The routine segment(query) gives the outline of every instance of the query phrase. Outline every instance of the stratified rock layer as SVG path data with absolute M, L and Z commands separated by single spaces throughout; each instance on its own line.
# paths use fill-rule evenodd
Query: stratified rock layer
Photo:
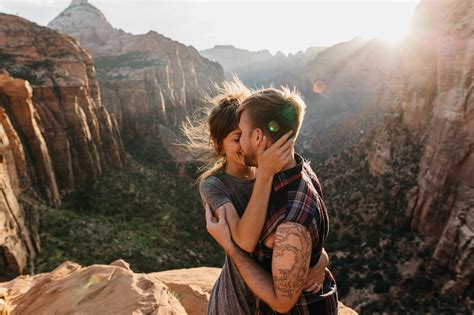
M 3 205 L 0 210 L 0 248 L 3 252 L 0 259 L 0 277 L 8 278 L 30 271 L 31 262 L 39 249 L 37 208 L 22 209 L 19 199 L 40 192 L 49 203 L 58 206 L 63 196 L 77 189 L 84 188 L 88 182 L 95 180 L 109 166 L 121 167 L 125 161 L 124 151 L 115 118 L 102 106 L 92 58 L 74 39 L 47 28 L 39 26 L 16 16 L 0 14 L 0 133 L 1 143 L 0 163 L 3 194 Z
M 102 106 L 92 57 L 73 39 L 15 16 L 1 14 L 0 19 L 0 52 L 2 56 L 0 67 L 8 71 L 13 78 L 27 80 L 32 88 L 32 92 L 21 82 L 3 84 L 2 98 L 7 115 L 16 121 L 13 125 L 28 150 L 24 150 L 34 162 L 35 173 L 42 178 L 41 185 L 47 184 L 51 198 L 55 197 L 57 189 L 61 193 L 67 193 L 84 186 L 86 182 L 94 179 L 108 166 L 122 166 L 124 162 L 124 153 L 114 117 Z M 56 189 L 48 165 L 47 158 L 35 158 L 37 154 L 44 155 L 45 145 L 49 153 L 53 171 L 56 177 Z M 38 133 L 42 133 L 44 140 L 35 138 Z
M 30 236 L 26 216 L 18 201 L 19 191 L 18 174 L 16 170 L 15 162 L 17 161 L 19 165 L 25 166 L 24 161 L 16 160 L 18 155 L 22 156 L 22 152 L 15 152 L 19 149 L 23 149 L 18 144 L 19 140 L 16 133 L 8 134 L 3 126 L 6 122 L 2 121 L 0 125 L 0 187 L 1 191 L 0 200 L 0 280 L 5 280 L 10 279 L 19 274 L 26 272 L 29 264 L 36 254 L 38 245 L 35 241 L 35 238 Z M 11 133 L 12 129 L 7 131 Z
M 406 48 L 400 62 L 399 70 L 392 82 L 390 110 L 385 119 L 384 127 L 379 136 L 374 150 L 369 156 L 370 170 L 375 174 L 398 171 L 392 167 L 394 152 L 403 145 L 397 128 L 401 126 L 410 131 L 415 141 L 422 146 L 422 155 L 419 164 L 418 183 L 407 195 L 408 203 L 406 213 L 414 230 L 438 240 L 434 256 L 435 260 L 452 268 L 457 274 L 456 279 L 446 284 L 444 289 L 454 293 L 461 293 L 468 287 L 474 276 L 474 103 L 473 97 L 474 57 L 474 7 L 471 1 L 422 1 L 416 11 L 414 22 L 414 34 L 405 42 Z

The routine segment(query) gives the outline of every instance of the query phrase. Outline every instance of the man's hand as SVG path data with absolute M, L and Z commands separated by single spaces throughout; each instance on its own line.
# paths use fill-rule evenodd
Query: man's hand
M 325 278 L 325 273 L 327 269 L 329 262 L 329 258 L 327 253 L 323 247 L 320 258 L 315 266 L 311 267 L 308 274 L 304 288 L 304 291 L 309 292 L 315 293 L 320 291 Z
M 290 138 L 293 132 L 294 131 L 289 131 L 274 143 L 268 148 L 266 147 L 268 142 L 267 136 L 264 136 L 258 147 L 257 153 L 258 165 L 258 175 L 263 175 L 267 178 L 273 178 L 273 175 L 283 170 L 283 169 L 291 160 L 294 156 L 294 151 L 293 147 L 295 143 L 295 138 Z
M 232 249 L 236 246 L 232 240 L 230 230 L 225 217 L 225 211 L 224 207 L 219 207 L 216 211 L 217 218 L 213 216 L 210 206 L 206 203 L 205 207 L 206 213 L 206 227 L 208 232 L 219 244 L 223 249 L 227 252 Z

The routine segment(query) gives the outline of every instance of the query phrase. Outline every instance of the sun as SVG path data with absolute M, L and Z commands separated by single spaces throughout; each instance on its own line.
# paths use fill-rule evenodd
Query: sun
M 381 1 L 374 4 L 365 17 L 361 13 L 360 26 L 365 32 L 361 36 L 367 38 L 376 38 L 391 44 L 397 44 L 410 34 L 411 30 L 413 15 L 419 2 L 418 0 L 405 0 L 407 1 L 391 2 L 385 2 Z
M 402 42 L 404 38 L 408 36 L 410 32 L 409 27 L 405 27 L 405 25 L 391 25 L 391 27 L 387 27 L 380 31 L 375 37 L 376 38 L 393 45 Z

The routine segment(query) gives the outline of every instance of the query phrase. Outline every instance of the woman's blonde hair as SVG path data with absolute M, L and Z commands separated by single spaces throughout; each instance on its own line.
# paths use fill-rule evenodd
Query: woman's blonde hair
M 221 85 L 214 85 L 217 91 L 217 95 L 213 97 L 206 96 L 206 106 L 195 116 L 186 120 L 182 125 L 181 129 L 185 137 L 184 148 L 192 155 L 194 159 L 202 163 L 198 170 L 202 172 L 198 179 L 199 182 L 213 174 L 225 165 L 226 159 L 223 149 L 223 141 L 229 133 L 238 128 L 238 120 L 237 109 L 244 100 L 252 94 L 252 90 L 248 89 L 235 75 L 232 80 L 223 82 Z

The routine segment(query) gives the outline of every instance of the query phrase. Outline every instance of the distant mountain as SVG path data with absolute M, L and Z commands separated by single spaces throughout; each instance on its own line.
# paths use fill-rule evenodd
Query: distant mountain
M 219 62 L 223 67 L 225 71 L 226 77 L 227 77 L 236 69 L 243 66 L 246 66 L 257 63 L 266 62 L 274 56 L 267 50 L 255 51 L 251 51 L 237 48 L 232 45 L 217 45 L 213 47 L 214 48 L 199 51 L 201 55 L 213 61 Z
M 243 82 L 250 86 L 261 85 L 268 85 L 276 81 L 280 81 L 287 77 L 292 72 L 297 71 L 306 63 L 316 57 L 318 53 L 327 48 L 323 47 L 312 47 L 294 54 L 290 54 L 287 56 L 280 51 L 273 55 L 267 50 L 257 51 L 252 51 L 236 48 L 231 45 L 216 45 L 215 47 L 206 50 L 200 51 L 201 55 L 209 59 L 220 63 L 223 67 L 227 78 L 231 77 L 232 73 L 236 73 Z
M 296 87 L 303 95 L 308 108 L 302 130 L 301 144 L 307 149 L 316 151 L 324 158 L 358 142 L 365 131 L 380 122 L 386 107 L 379 99 L 383 97 L 385 84 L 396 66 L 400 50 L 377 40 L 364 40 L 357 37 L 350 41 L 337 44 L 321 52 L 301 69 L 293 72 L 284 81 L 276 82 L 277 85 L 282 84 Z
M 202 57 L 194 47 L 184 45 L 153 31 L 140 35 L 134 35 L 112 27 L 100 10 L 85 0 L 75 0 L 47 26 L 78 39 L 81 45 L 89 49 L 94 56 L 104 104 L 117 118 L 120 130 L 125 138 L 131 138 L 159 133 L 159 125 L 163 124 L 175 129 L 185 116 L 193 112 L 202 102 L 202 94 L 209 91 L 213 82 L 221 82 L 224 78 L 223 69 L 219 64 Z
M 300 146 L 308 150 L 317 150 L 320 157 L 324 158 L 358 142 L 364 132 L 381 120 L 385 108 L 378 100 L 383 94 L 382 88 L 387 76 L 394 69 L 399 51 L 380 41 L 374 40 L 370 41 L 357 37 L 349 41 L 337 44 L 328 48 L 324 47 L 312 47 L 300 52 L 286 56 L 280 52 L 272 56 L 267 50 L 256 52 L 236 48 L 230 45 L 219 46 L 199 52 L 204 56 L 221 63 L 228 78 L 234 73 L 248 85 L 252 87 L 262 87 L 286 85 L 297 88 L 303 95 L 308 107 L 299 142 Z

